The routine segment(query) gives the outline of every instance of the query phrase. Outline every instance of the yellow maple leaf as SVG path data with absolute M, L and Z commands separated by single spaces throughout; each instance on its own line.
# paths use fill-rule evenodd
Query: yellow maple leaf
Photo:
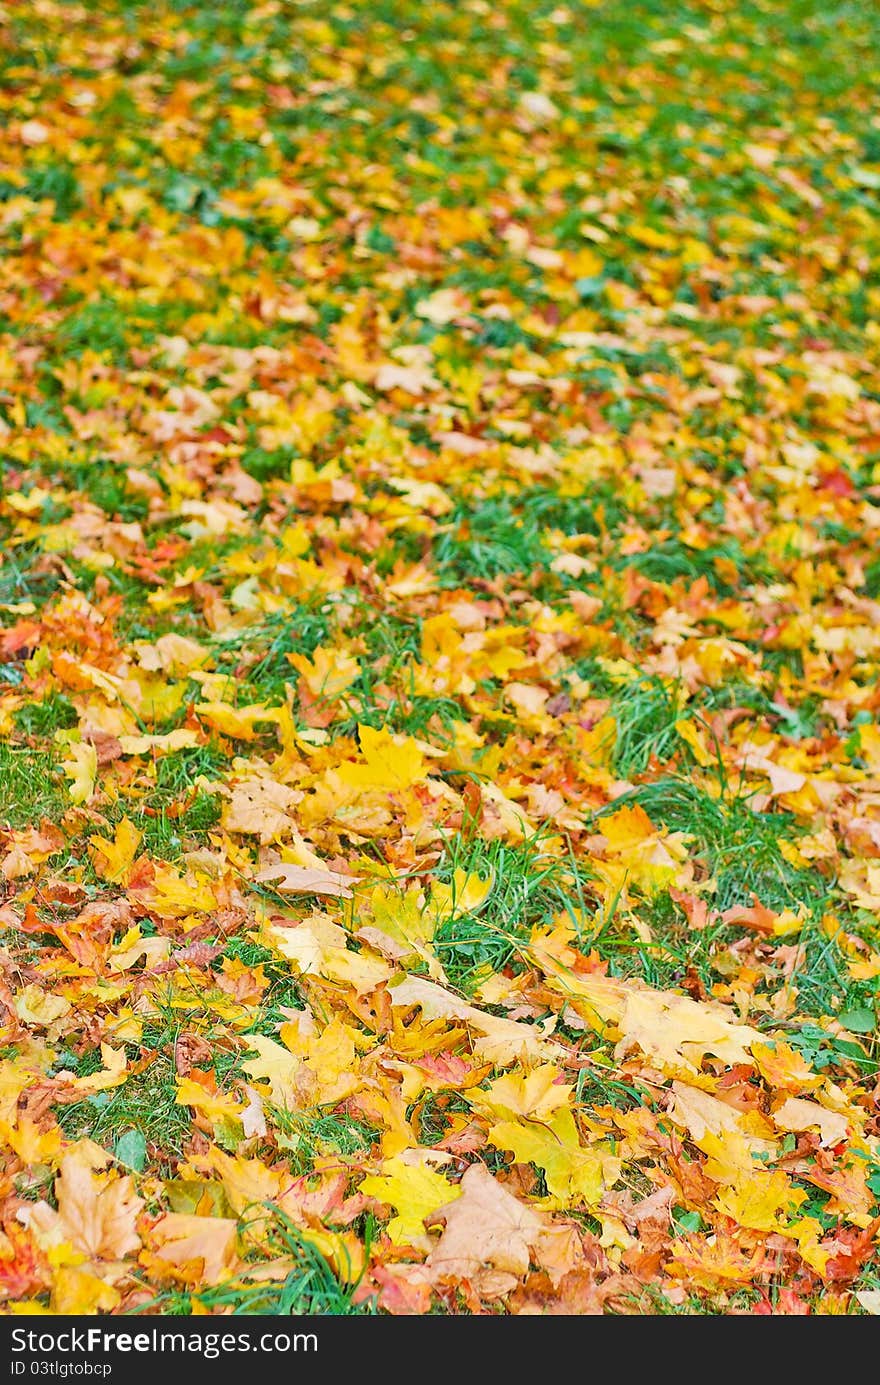
M 20 1059 L 15 1062 L 4 1060 L 0 1061 L 0 1121 L 15 1122 L 17 1115 L 19 1098 L 24 1090 L 38 1080 L 38 1074 L 34 1071 L 25 1071 Z
M 374 887 L 369 898 L 370 920 L 358 929 L 358 937 L 371 944 L 386 956 L 405 961 L 408 954 L 417 956 L 425 962 L 430 976 L 440 982 L 445 981 L 445 975 L 432 947 L 437 918 L 427 907 L 423 892 L 416 884 L 404 891 L 390 886 L 379 885 Z
M 122 735 L 118 738 L 120 746 L 124 755 L 141 755 L 157 751 L 171 753 L 200 744 L 200 733 L 190 728 L 180 727 L 169 732 L 160 734 Z
M 748 1181 L 755 1173 L 760 1174 L 763 1170 L 753 1157 L 754 1143 L 744 1132 L 726 1129 L 719 1135 L 707 1129 L 699 1136 L 693 1136 L 694 1142 L 708 1157 L 704 1166 L 704 1174 L 722 1185 L 735 1186 Z
M 240 782 L 231 787 L 229 801 L 223 808 L 222 823 L 228 832 L 258 835 L 262 843 L 268 843 L 274 838 L 289 834 L 293 828 L 290 810 L 302 797 L 301 793 L 268 777 L 253 777 Z
M 704 1055 L 711 1054 L 730 1064 L 750 1062 L 750 1046 L 764 1041 L 759 1031 L 734 1022 L 720 1005 L 697 1001 L 672 991 L 661 991 L 603 976 L 576 973 L 573 964 L 578 954 L 567 944 L 565 935 L 557 931 L 532 936 L 529 952 L 554 986 L 568 996 L 574 1009 L 598 1030 L 607 1032 L 609 1025 L 619 1040 L 619 1052 L 624 1053 L 638 1047 L 652 1063 L 676 1074 L 697 1072 Z
M 364 763 L 343 763 L 337 771 L 342 783 L 358 789 L 382 788 L 392 791 L 400 791 L 424 781 L 427 776 L 427 766 L 424 756 L 413 738 L 390 733 L 384 729 L 378 731 L 362 723 L 357 729 Z
M 15 1009 L 18 1016 L 25 1024 L 38 1027 L 48 1027 L 58 1020 L 68 1015 L 72 1008 L 70 1002 L 65 998 L 43 990 L 39 985 L 32 983 L 23 988 L 16 998 Z
M 283 1046 L 261 1035 L 248 1036 L 249 1047 L 257 1050 L 257 1057 L 246 1060 L 242 1067 L 255 1080 L 268 1080 L 272 1102 L 293 1110 L 320 1104 L 332 1105 L 350 1095 L 360 1084 L 355 1061 L 354 1031 L 338 1019 L 332 1021 L 320 1035 L 309 1034 L 292 1024 L 282 1025 Z
M 799 1253 L 806 1264 L 818 1274 L 824 1276 L 825 1270 L 832 1253 L 831 1249 L 820 1244 L 825 1234 L 822 1224 L 813 1217 L 805 1216 L 794 1221 L 785 1229 L 784 1234 L 796 1240 Z
M 242 1065 L 243 1070 L 254 1080 L 268 1080 L 272 1101 L 281 1106 L 291 1105 L 291 1096 L 295 1089 L 297 1076 L 302 1066 L 302 1059 L 283 1046 L 263 1035 L 256 1034 L 248 1037 L 249 1047 L 257 1050 L 257 1057 L 247 1059 Z
M 793 1186 L 783 1171 L 763 1172 L 755 1169 L 747 1181 L 735 1186 L 724 1188 L 714 1200 L 718 1210 L 745 1228 L 763 1232 L 784 1231 L 789 1223 L 791 1214 L 809 1197 L 804 1190 Z
M 514 1118 L 525 1117 L 540 1122 L 550 1121 L 560 1108 L 568 1107 L 574 1088 L 571 1084 L 557 1081 L 563 1074 L 555 1064 L 544 1063 L 523 1074 L 515 1073 L 506 1074 L 493 1081 L 485 1091 L 474 1095 L 474 1101 L 497 1115 Z
M 232 1211 L 238 1216 L 250 1211 L 256 1219 L 263 1215 L 262 1204 L 281 1200 L 285 1190 L 291 1188 L 291 1179 L 284 1170 L 271 1168 L 263 1160 L 256 1158 L 248 1159 L 227 1153 L 213 1145 L 202 1155 L 195 1156 L 190 1163 L 197 1171 L 216 1173 L 222 1181 L 222 1190 Z M 201 1195 L 217 1189 L 216 1183 L 201 1184 Z
M 209 912 L 217 908 L 217 898 L 209 877 L 201 872 L 188 873 L 182 876 L 172 864 L 165 863 L 155 866 L 151 884 L 143 891 L 149 898 L 149 907 L 162 918 L 183 918 L 193 912 Z
M 61 1266 L 54 1272 L 50 1304 L 53 1313 L 60 1315 L 88 1316 L 111 1312 L 121 1301 L 121 1293 L 103 1279 L 80 1266 Z
M 128 1078 L 126 1054 L 123 1045 L 116 1049 L 103 1042 L 100 1047 L 103 1068 L 93 1073 L 78 1077 L 72 1074 L 58 1073 L 59 1078 L 66 1078 L 71 1086 L 85 1095 L 111 1089 L 124 1084 Z
M 781 1039 L 775 1039 L 771 1044 L 760 1042 L 751 1044 L 751 1051 L 759 1071 L 770 1086 L 797 1094 L 817 1088 L 823 1079 L 811 1070 L 801 1054 Z
M 140 666 L 150 672 L 164 671 L 175 677 L 189 672 L 193 668 L 200 668 L 211 661 L 210 651 L 195 641 L 172 631 L 161 636 L 155 643 L 137 642 L 135 646 L 138 652 Z
M 22 1114 L 14 1124 L 0 1119 L 0 1137 L 27 1167 L 39 1164 L 55 1164 L 62 1147 L 62 1133 L 60 1127 L 52 1126 L 47 1129 L 41 1129 L 36 1123 Z
M 619 1175 L 620 1161 L 614 1158 L 606 1145 L 583 1148 L 572 1113 L 568 1110 L 557 1110 L 550 1120 L 540 1123 L 533 1121 L 501 1121 L 491 1126 L 488 1132 L 489 1141 L 499 1149 L 511 1150 L 519 1163 L 531 1162 L 543 1170 L 552 1207 L 595 1206 L 599 1201 L 605 1186 L 614 1182 Z
M 98 835 L 93 835 L 89 840 L 89 850 L 96 872 L 100 877 L 111 883 L 127 884 L 129 873 L 142 838 L 142 834 L 126 816 L 116 826 L 114 839 L 110 841 Z
M 731 1065 L 750 1062 L 749 1045 L 760 1037 L 757 1030 L 733 1022 L 723 1010 L 675 993 L 627 988 L 624 995 L 622 1012 L 618 1023 L 623 1036 L 622 1049 L 629 1050 L 636 1046 L 651 1060 L 670 1070 L 682 1069 L 696 1073 L 704 1056 L 709 1053 Z
M 637 887 L 650 896 L 677 880 L 687 853 L 679 834 L 664 834 L 654 824 L 640 805 L 623 806 L 601 820 L 600 831 L 607 844 L 606 859 L 596 861 L 594 868 L 607 885 L 606 894 L 618 893 L 630 886 Z
M 294 928 L 271 927 L 264 930 L 265 939 L 274 951 L 294 962 L 303 974 L 314 974 L 352 987 L 356 994 L 362 994 L 373 990 L 394 975 L 392 969 L 385 961 L 371 953 L 350 951 L 346 946 L 346 932 L 323 915 L 314 914 Z
M 141 1245 L 136 1225 L 137 1217 L 145 1202 L 138 1196 L 131 1175 L 120 1176 L 114 1171 L 99 1173 L 100 1163 L 108 1160 L 106 1153 L 89 1141 L 81 1141 L 67 1149 L 60 1163 L 60 1171 L 55 1183 L 57 1211 L 44 1201 L 37 1203 L 30 1212 L 28 1224 L 36 1234 L 38 1243 L 46 1249 L 60 1248 L 64 1256 L 73 1253 L 80 1263 L 85 1260 L 121 1261 Z
M 846 1140 L 849 1129 L 848 1121 L 844 1115 L 836 1111 L 830 1110 L 816 1102 L 793 1096 L 789 1096 L 770 1116 L 779 1130 L 797 1132 L 816 1128 L 820 1131 L 820 1143 L 825 1147 L 837 1145 Z
M 388 1223 L 387 1234 L 394 1245 L 408 1245 L 427 1248 L 430 1242 L 423 1224 L 424 1218 L 435 1212 L 441 1206 L 455 1200 L 462 1191 L 423 1160 L 410 1160 L 399 1154 L 383 1161 L 379 1174 L 369 1176 L 362 1181 L 359 1191 L 395 1208 L 397 1215 Z
M 708 1132 L 721 1138 L 730 1133 L 746 1138 L 750 1151 L 776 1155 L 777 1147 L 772 1140 L 756 1137 L 749 1129 L 747 1123 L 750 1117 L 742 1111 L 725 1103 L 707 1092 L 679 1081 L 673 1081 L 672 1086 L 674 1101 L 669 1110 L 670 1119 L 676 1124 L 686 1129 L 694 1141 L 699 1142 Z
M 141 1257 L 149 1262 L 154 1257 L 164 1265 L 177 1271 L 175 1277 L 179 1282 L 207 1286 L 217 1285 L 230 1278 L 238 1262 L 236 1251 L 238 1224 L 237 1219 L 212 1216 L 202 1216 L 171 1212 L 162 1216 L 148 1231 L 146 1248 Z
M 744 1252 L 736 1237 L 721 1232 L 708 1239 L 704 1236 L 692 1235 L 673 1242 L 668 1270 L 671 1276 L 706 1290 L 729 1289 L 738 1285 L 752 1284 L 756 1274 L 764 1268 L 764 1252 L 759 1248 L 749 1253 Z
M 407 1008 L 418 1005 L 426 1021 L 451 1018 L 465 1021 L 478 1037 L 474 1040 L 474 1050 L 479 1058 L 502 1067 L 516 1061 L 537 1060 L 544 1057 L 547 1038 L 554 1022 L 538 1026 L 491 1015 L 461 1000 L 446 989 L 421 977 L 409 975 L 399 980 L 394 979 L 389 986 L 392 1005 Z
M 259 723 L 278 721 L 278 708 L 271 708 L 263 704 L 253 704 L 239 708 L 235 708 L 223 702 L 213 701 L 197 703 L 194 709 L 200 719 L 222 734 L 234 739 L 247 740 L 255 740 L 257 733 L 256 728 Z
M 67 755 L 62 764 L 66 775 L 71 781 L 68 791 L 74 803 L 84 803 L 93 795 L 98 765 L 95 745 L 80 741 L 69 746 Z
M 310 693 L 316 698 L 334 699 L 348 688 L 360 677 L 361 669 L 357 659 L 339 650 L 329 647 L 317 646 L 311 658 L 299 653 L 287 653 L 287 660 L 300 674 Z
M 681 738 L 690 748 L 698 764 L 704 768 L 717 763 L 717 755 L 708 743 L 706 730 L 690 719 L 680 719 L 675 722 L 675 730 Z

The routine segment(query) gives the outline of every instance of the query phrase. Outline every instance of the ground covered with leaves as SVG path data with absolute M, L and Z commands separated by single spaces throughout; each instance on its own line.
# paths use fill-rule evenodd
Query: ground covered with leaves
M 880 1309 L 877 1003 L 880 893 L 880 328 L 880 11 L 850 2 L 729 0 L 501 0 L 99 4 L 39 0 L 2 6 L 0 320 L 0 779 L 0 1019 L 0 1284 L 8 1312 L 862 1313 Z

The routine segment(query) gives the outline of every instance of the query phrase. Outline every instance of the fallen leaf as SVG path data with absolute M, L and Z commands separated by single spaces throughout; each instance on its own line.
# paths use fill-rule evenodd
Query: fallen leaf
M 429 1276 L 434 1284 L 468 1281 L 482 1298 L 493 1300 L 510 1293 L 527 1273 L 532 1252 L 549 1224 L 542 1216 L 510 1194 L 481 1164 L 474 1164 L 466 1170 L 461 1181 L 459 1197 L 436 1208 L 428 1219 L 428 1226 L 443 1225 L 442 1236 L 425 1263 Z

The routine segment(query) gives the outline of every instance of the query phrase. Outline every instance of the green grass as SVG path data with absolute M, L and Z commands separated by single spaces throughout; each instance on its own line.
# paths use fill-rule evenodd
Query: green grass
M 19 829 L 38 825 L 42 818 L 56 823 L 70 805 L 56 761 L 49 752 L 14 747 L 5 742 L 0 742 L 0 825 Z
M 645 772 L 653 758 L 662 765 L 683 749 L 683 743 L 675 728 L 675 722 L 683 716 L 684 701 L 681 689 L 675 686 L 668 686 L 656 677 L 626 683 L 612 700 L 609 710 L 616 723 L 616 738 L 612 760 L 615 771 L 623 778 Z
M 313 1165 L 316 1158 L 328 1154 L 336 1154 L 346 1157 L 365 1154 L 381 1135 L 365 1123 L 350 1116 L 312 1110 L 300 1113 L 273 1105 L 271 1109 L 273 1120 L 282 1137 L 282 1146 L 290 1151 L 291 1170 L 298 1175 L 306 1173 Z
M 621 567 L 630 566 L 655 582 L 671 582 L 682 578 L 690 582 L 704 576 L 713 591 L 723 596 L 734 590 L 729 581 L 720 575 L 718 561 L 732 563 L 737 573 L 738 585 L 744 585 L 769 576 L 766 565 L 753 555 L 746 555 L 737 541 L 731 540 L 722 545 L 713 545 L 701 550 L 689 547 L 676 538 L 652 546 L 649 550 L 630 558 L 616 560 L 616 565 Z
M 492 972 L 499 972 L 520 956 L 534 928 L 550 924 L 558 914 L 567 912 L 574 923 L 584 905 L 588 881 L 586 871 L 572 857 L 560 859 L 544 852 L 540 834 L 517 845 L 497 841 L 468 843 L 460 837 L 450 841 L 435 871 L 440 880 L 451 880 L 456 869 L 494 880 L 492 890 L 478 913 L 459 913 L 440 925 L 434 937 L 434 948 L 451 983 L 468 995 Z
M 28 737 L 49 739 L 58 729 L 69 729 L 77 724 L 76 710 L 68 698 L 59 693 L 51 693 L 39 702 L 29 703 L 17 709 L 14 716 L 17 731 Z
M 131 1130 L 139 1131 L 145 1139 L 152 1167 L 171 1177 L 185 1145 L 191 1136 L 191 1115 L 189 1108 L 176 1103 L 177 1073 L 172 1055 L 162 1051 L 144 1071 L 129 1077 L 123 1085 L 59 1108 L 59 1123 L 67 1139 L 89 1138 L 112 1151 L 117 1138 Z M 101 1065 L 96 1055 L 91 1062 L 79 1065 L 91 1071 Z
M 479 579 L 487 581 L 499 576 L 529 575 L 548 566 L 552 556 L 545 547 L 536 517 L 520 510 L 507 496 L 496 500 L 488 500 L 460 511 L 450 518 L 434 545 L 433 560 L 446 585 L 455 586 Z

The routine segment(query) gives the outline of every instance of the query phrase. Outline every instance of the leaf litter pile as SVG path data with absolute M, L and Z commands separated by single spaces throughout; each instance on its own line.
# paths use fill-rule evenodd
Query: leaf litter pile
M 37 0 L 3 5 L 0 317 L 0 771 L 1 1285 L 6 1311 L 74 1313 L 860 1313 L 880 1310 L 877 995 L 880 984 L 880 327 L 880 17 L 853 4 L 551 0 L 92 4 Z

